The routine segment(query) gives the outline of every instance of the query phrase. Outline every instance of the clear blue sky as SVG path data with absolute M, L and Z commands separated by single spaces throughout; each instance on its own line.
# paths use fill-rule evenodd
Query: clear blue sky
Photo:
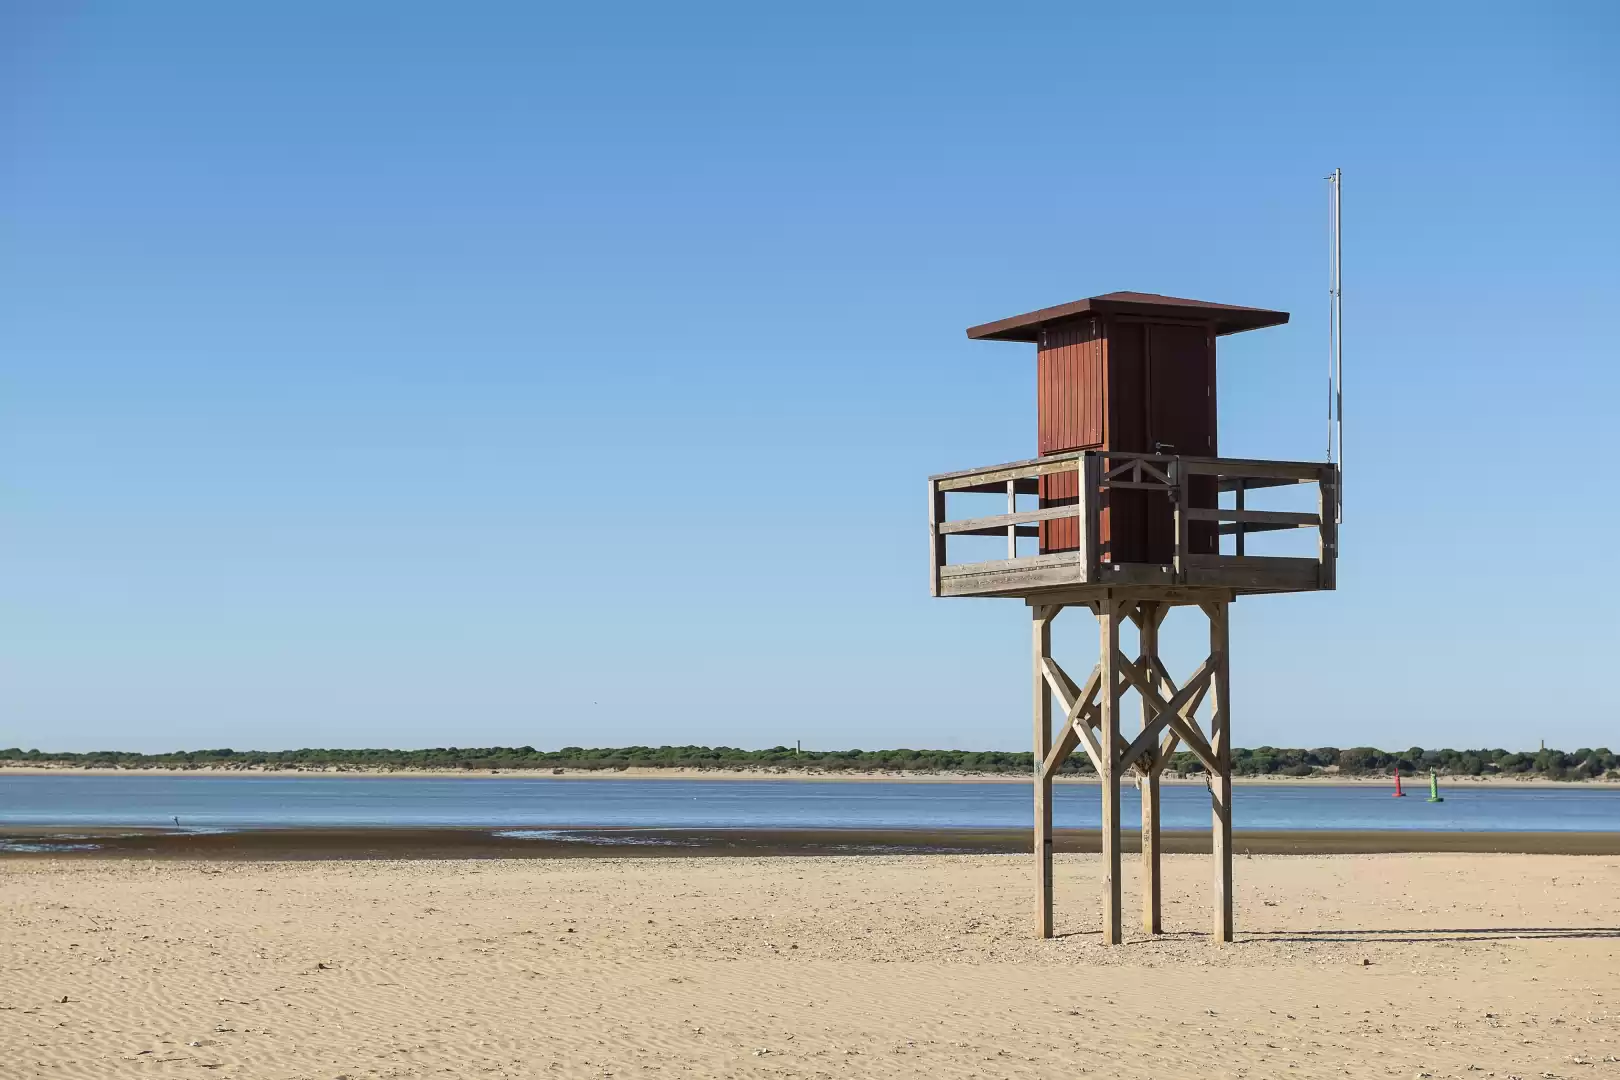
M 1319 457 L 1326 325 L 1324 174 L 1345 168 L 1348 471 L 1339 592 L 1242 601 L 1234 611 L 1236 741 L 1244 745 L 1620 745 L 1606 684 L 1616 660 L 1614 438 L 1620 175 L 1620 20 L 1613 5 L 1157 5 L 1150 15 L 1068 5 L 699 5 L 37 3 L 0 7 L 0 746 L 122 748 L 684 743 L 1027 747 L 1028 612 L 1013 601 L 932 601 L 926 593 L 925 475 L 1034 455 L 1033 357 L 1028 347 L 967 342 L 964 326 L 1106 290 L 1133 289 L 1288 309 L 1291 325 L 1225 340 L 1221 358 L 1222 450 L 1265 457 Z M 1058 640 L 1079 668 L 1096 645 L 1078 614 Z

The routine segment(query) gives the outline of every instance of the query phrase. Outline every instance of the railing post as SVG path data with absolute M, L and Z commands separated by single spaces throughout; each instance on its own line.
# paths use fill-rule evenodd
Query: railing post
M 1179 585 L 1186 582 L 1186 568 L 1185 557 L 1188 553 L 1189 521 L 1188 517 L 1190 489 L 1189 477 L 1183 466 L 1181 456 L 1176 455 L 1170 465 L 1170 476 L 1174 485 L 1174 533 L 1173 566 L 1174 578 Z
M 1235 538 L 1235 554 L 1240 557 L 1245 555 L 1246 524 L 1239 519 L 1236 523 Z M 1245 509 L 1245 480 L 1240 476 L 1235 482 L 1235 509 L 1240 512 Z
M 1337 524 L 1338 494 L 1338 471 L 1336 466 L 1329 465 L 1323 469 L 1319 479 L 1318 515 L 1320 519 L 1318 557 L 1319 561 L 1318 588 L 1326 590 L 1336 589 L 1336 562 L 1338 554 L 1338 528 Z
M 1099 576 L 1099 546 L 1101 498 L 1101 456 L 1095 452 L 1087 451 L 1077 460 L 1079 509 L 1078 522 L 1080 546 L 1084 561 L 1084 582 L 1096 582 Z
M 939 532 L 939 525 L 945 520 L 945 494 L 939 488 L 938 481 L 930 479 L 929 484 L 930 571 L 931 596 L 938 597 L 940 593 L 940 569 L 946 562 L 946 537 Z
M 1017 558 L 1017 524 L 1008 524 L 1007 531 L 1007 556 L 1009 560 Z M 1007 513 L 1011 515 L 1017 513 L 1016 496 L 1016 480 L 1008 480 L 1006 484 L 1007 498 Z

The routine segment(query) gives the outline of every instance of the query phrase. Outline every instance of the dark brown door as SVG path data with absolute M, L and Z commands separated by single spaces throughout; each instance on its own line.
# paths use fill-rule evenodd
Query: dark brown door
M 1107 448 L 1132 452 L 1147 452 L 1146 393 L 1147 326 L 1138 322 L 1111 320 L 1108 327 L 1108 413 Z M 1116 489 L 1104 495 L 1100 524 L 1100 557 L 1113 563 L 1147 563 L 1147 521 L 1160 497 L 1150 492 Z M 1125 462 L 1109 460 L 1104 465 L 1115 468 Z
M 1155 323 L 1147 328 L 1147 432 L 1145 451 L 1201 457 L 1216 455 L 1214 415 L 1214 339 L 1207 327 Z M 1148 522 L 1148 561 L 1164 563 L 1172 560 L 1174 548 L 1173 514 L 1167 502 L 1163 510 L 1151 513 Z M 1214 523 L 1193 523 L 1189 529 L 1190 553 L 1216 553 L 1217 533 Z M 1213 477 L 1198 477 L 1193 480 L 1191 496 L 1193 506 L 1212 508 L 1216 505 L 1216 485 Z

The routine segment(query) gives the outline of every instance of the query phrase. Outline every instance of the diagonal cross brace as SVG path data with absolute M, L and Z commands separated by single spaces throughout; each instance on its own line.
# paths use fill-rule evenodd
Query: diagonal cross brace
M 1194 697 L 1175 719 L 1170 721 L 1158 754 L 1151 767 L 1161 771 L 1185 733 L 1188 747 L 1208 770 L 1215 771 L 1214 755 L 1194 720 L 1196 713 L 1213 682 L 1212 678 Z M 1174 694 L 1178 688 L 1157 656 L 1151 658 L 1152 668 L 1161 682 Z M 1176 720 L 1184 720 L 1184 724 L 1177 724 Z
M 1168 726 L 1172 736 L 1166 739 L 1166 746 L 1173 745 L 1174 738 L 1181 738 L 1201 758 L 1208 747 L 1196 725 L 1189 717 L 1201 702 L 1213 678 L 1217 657 L 1211 656 L 1202 663 L 1185 686 L 1175 690 L 1167 699 L 1140 667 L 1120 657 L 1120 667 L 1128 682 L 1140 692 L 1155 716 L 1127 749 L 1122 762 L 1123 767 L 1128 767 L 1151 750 L 1156 749 L 1159 732 Z M 1156 662 L 1152 665 L 1156 674 L 1173 688 L 1175 683 L 1164 676 L 1162 666 Z
M 1083 690 L 1077 689 L 1068 674 L 1051 657 L 1042 657 L 1043 673 L 1053 691 L 1064 706 L 1069 722 L 1058 742 L 1049 754 L 1043 766 L 1043 775 L 1052 776 L 1077 745 L 1083 745 L 1098 774 L 1102 775 L 1103 755 L 1095 730 L 1101 723 L 1100 705 L 1095 699 L 1100 690 L 1101 676 L 1100 664 L 1095 667 Z M 1116 733 L 1114 751 L 1115 760 L 1127 748 L 1124 740 Z M 1122 680 L 1119 685 L 1122 690 L 1128 685 Z
M 1091 727 L 1097 718 L 1095 701 L 1101 682 L 1101 665 L 1095 666 L 1083 689 L 1077 690 L 1065 671 L 1051 658 L 1043 657 L 1041 661 L 1043 676 L 1063 706 L 1067 719 L 1065 730 L 1052 748 L 1043 765 L 1043 776 L 1052 776 L 1078 744 L 1082 745 L 1100 776 L 1103 772 L 1100 748 Z
M 1161 772 L 1180 743 L 1180 734 L 1167 725 L 1158 748 L 1151 756 L 1151 760 L 1145 760 L 1144 765 L 1149 775 L 1157 775 Z M 1162 688 L 1173 696 L 1178 688 L 1174 680 L 1170 677 L 1157 656 L 1138 657 L 1138 667 L 1147 670 L 1150 675 L 1157 677 Z M 1196 713 L 1197 704 L 1191 704 L 1185 713 L 1190 717 Z
M 1117 766 L 1122 770 L 1130 768 L 1143 754 L 1158 746 L 1159 732 L 1168 724 L 1196 753 L 1203 738 L 1194 734 L 1184 717 L 1184 711 L 1189 703 L 1206 689 L 1217 666 L 1215 656 L 1207 657 L 1186 683 L 1167 700 L 1150 678 L 1124 656 L 1119 654 L 1116 659 L 1117 665 L 1155 715 L 1124 751 Z
M 1175 487 L 1174 483 L 1166 473 L 1145 461 L 1139 461 L 1140 471 L 1137 479 L 1144 479 L 1144 473 L 1146 479 L 1164 484 L 1168 487 Z
M 1175 685 L 1155 657 L 1154 667 L 1159 677 L 1174 690 L 1169 703 L 1159 693 L 1151 694 L 1148 698 L 1150 705 L 1160 710 L 1148 730 L 1157 730 L 1161 723 L 1170 729 L 1160 750 L 1161 757 L 1153 764 L 1161 768 L 1178 739 L 1186 742 L 1188 747 L 1209 770 L 1216 770 L 1215 755 L 1192 718 L 1212 683 L 1216 657 L 1212 656 L 1206 660 L 1187 687 L 1175 690 Z M 1186 700 L 1184 706 L 1164 716 L 1167 705 L 1183 695 L 1186 690 L 1193 690 L 1191 698 Z M 1127 679 L 1140 689 L 1141 681 L 1146 681 L 1138 668 L 1125 668 Z M 1207 669 L 1209 676 L 1202 677 Z
M 1212 775 L 1220 771 L 1212 751 L 1200 731 L 1189 721 L 1180 716 L 1174 716 L 1167 722 L 1173 733 L 1181 739 Z

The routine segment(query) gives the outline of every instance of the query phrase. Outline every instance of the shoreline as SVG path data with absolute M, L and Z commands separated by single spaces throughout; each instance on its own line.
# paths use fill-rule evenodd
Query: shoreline
M 269 828 L 221 832 L 193 832 L 139 828 L 15 826 L 0 829 L 0 860 L 125 859 L 252 862 L 714 857 L 784 857 L 917 854 L 947 855 L 1028 853 L 1031 838 L 1028 829 L 897 829 L 851 828 L 767 829 L 505 826 Z M 1620 855 L 1620 832 L 1449 832 L 1414 830 L 1235 830 L 1232 841 L 1236 855 L 1326 855 L 1442 853 L 1569 855 Z M 1161 836 L 1166 854 L 1209 854 L 1208 830 L 1165 830 Z M 1100 829 L 1057 829 L 1054 835 L 1056 852 L 1090 854 L 1100 851 Z M 1122 838 L 1125 852 L 1139 851 L 1140 835 L 1128 831 Z
M 228 776 L 245 777 L 441 778 L 553 780 L 675 780 L 881 783 L 967 783 L 1030 784 L 1029 776 L 1000 773 L 931 772 L 822 772 L 782 769 L 712 769 L 633 767 L 607 770 L 569 769 L 432 769 L 337 766 L 322 768 L 284 768 L 199 766 L 194 768 L 156 767 L 109 767 L 0 764 L 0 778 L 11 775 L 212 777 Z M 1356 776 L 1325 774 L 1307 777 L 1268 775 L 1233 776 L 1234 785 L 1331 786 L 1387 786 L 1393 783 L 1392 775 Z M 1604 780 L 1560 781 L 1541 778 L 1442 775 L 1442 784 L 1486 787 L 1597 788 L 1620 790 L 1620 781 Z M 1166 785 L 1205 785 L 1202 773 L 1183 778 L 1167 774 L 1160 781 Z M 1056 784 L 1097 786 L 1096 776 L 1060 776 L 1053 779 Z M 1414 786 L 1427 781 L 1421 774 L 1404 779 Z

